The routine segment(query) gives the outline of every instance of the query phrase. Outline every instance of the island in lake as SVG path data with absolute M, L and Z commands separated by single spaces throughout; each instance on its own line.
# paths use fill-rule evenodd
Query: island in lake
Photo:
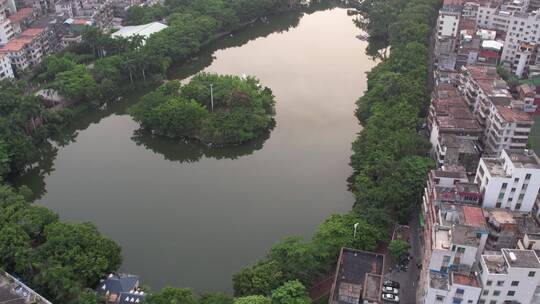
M 264 135 L 274 126 L 275 104 L 274 97 L 270 89 L 262 86 L 255 77 L 243 77 L 205 73 L 200 73 L 192 78 L 188 84 L 183 85 L 178 81 L 171 81 L 164 84 L 154 91 L 142 97 L 138 103 L 131 107 L 130 112 L 136 121 L 140 123 L 142 127 L 162 136 L 197 139 L 204 143 L 219 146 L 241 144 Z

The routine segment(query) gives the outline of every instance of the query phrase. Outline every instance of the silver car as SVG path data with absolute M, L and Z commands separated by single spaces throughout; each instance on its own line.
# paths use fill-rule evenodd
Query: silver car
M 398 296 L 393 294 L 383 293 L 382 295 L 382 299 L 386 301 L 397 303 L 399 303 L 399 298 Z
M 397 294 L 399 293 L 398 289 L 388 286 L 384 286 L 382 287 L 382 291 L 383 293 L 392 294 Z

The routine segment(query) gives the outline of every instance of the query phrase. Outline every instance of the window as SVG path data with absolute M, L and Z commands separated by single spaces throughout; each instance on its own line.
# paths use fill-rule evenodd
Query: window
M 507 183 L 503 183 L 502 185 L 502 189 L 506 189 L 508 185 Z
M 488 280 L 486 284 L 487 286 L 491 286 L 492 284 L 492 280 Z
M 482 295 L 486 296 L 489 295 L 489 289 L 488 291 L 487 289 L 483 291 Z
M 497 202 L 496 204 L 496 208 L 500 208 L 501 206 L 501 202 Z
M 511 192 L 514 193 L 516 190 L 516 188 L 511 188 Z
M 501 292 L 499 291 L 501 290 L 494 290 L 493 292 L 493 296 L 499 296 Z
M 531 271 L 528 273 L 528 277 L 535 277 L 535 273 L 536 275 L 535 271 Z
M 511 284 L 511 286 L 518 286 L 519 285 L 519 281 L 512 281 Z
M 514 296 L 515 295 L 515 291 L 508 291 L 507 294 L 507 296 Z
M 500 193 L 498 198 L 500 199 L 504 199 L 503 198 L 505 194 L 506 193 L 502 192 Z
M 525 180 L 530 180 L 531 176 L 531 174 L 526 174 Z
M 516 210 L 520 210 L 522 205 L 521 203 L 517 203 L 515 207 Z
M 504 281 L 497 281 L 497 286 L 503 286 L 504 285 Z
M 497 304 L 497 301 L 496 300 L 492 300 L 491 299 L 490 304 Z
M 462 294 L 460 295 L 464 294 L 464 289 L 459 288 L 456 290 L 456 294 Z
M 518 183 L 519 182 L 519 178 L 515 178 L 514 181 L 514 183 Z
M 444 296 L 437 295 L 436 298 L 437 301 L 444 301 Z

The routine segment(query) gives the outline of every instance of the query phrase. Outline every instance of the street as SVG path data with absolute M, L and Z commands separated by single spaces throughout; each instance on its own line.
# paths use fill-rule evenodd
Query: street
M 385 279 L 396 281 L 400 283 L 400 291 L 399 295 L 401 304 L 413 304 L 417 303 L 416 300 L 420 271 L 416 264 L 421 263 L 421 251 L 419 229 L 419 211 L 415 211 L 413 216 L 409 224 L 410 228 L 410 242 L 411 248 L 409 252 L 412 258 L 409 264 L 409 269 L 406 271 L 397 271 L 397 267 L 393 261 L 389 263 L 392 271 L 388 271 L 385 275 Z

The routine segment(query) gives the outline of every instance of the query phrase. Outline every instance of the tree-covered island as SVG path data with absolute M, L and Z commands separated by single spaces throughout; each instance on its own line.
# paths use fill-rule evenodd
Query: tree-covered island
M 240 144 L 256 138 L 269 131 L 274 125 L 275 103 L 271 89 L 262 86 L 256 78 L 203 73 L 196 75 L 188 84 L 183 85 L 178 81 L 169 81 L 154 91 L 142 97 L 140 101 L 131 108 L 130 112 L 136 120 L 146 129 L 163 136 L 196 139 L 214 146 L 220 146 Z

